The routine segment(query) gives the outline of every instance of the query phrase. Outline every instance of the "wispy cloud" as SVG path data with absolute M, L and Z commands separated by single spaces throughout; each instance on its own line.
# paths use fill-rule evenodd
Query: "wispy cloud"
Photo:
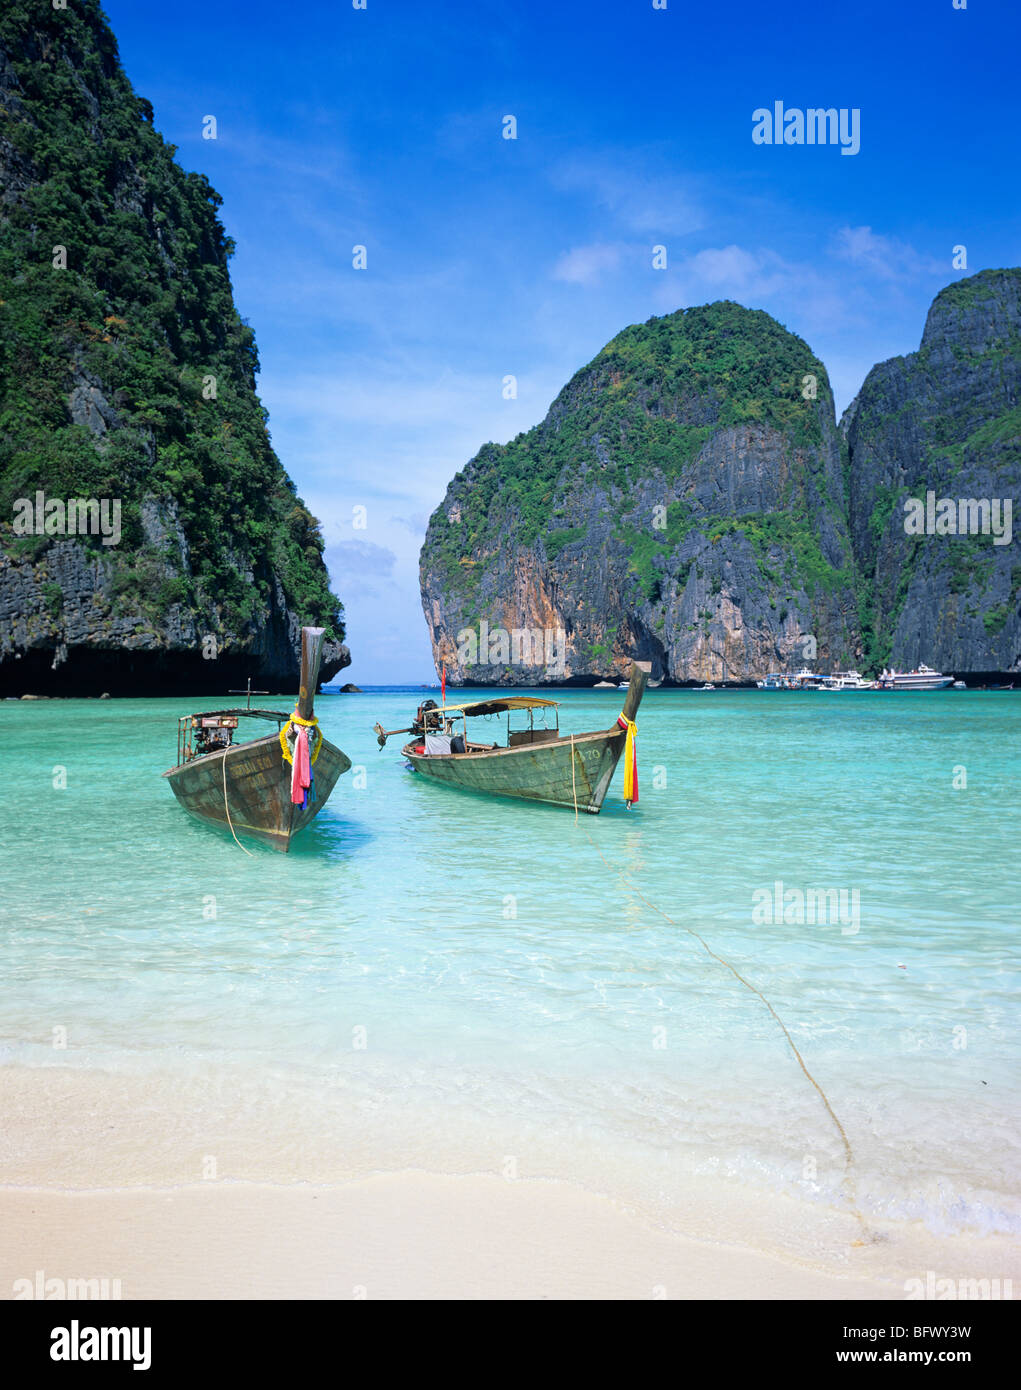
M 591 285 L 599 281 L 605 272 L 618 270 L 621 259 L 621 248 L 618 244 L 597 244 L 576 247 L 560 255 L 551 273 L 554 279 L 576 284 Z
M 765 308 L 789 326 L 796 316 L 799 333 L 834 327 L 846 319 L 848 307 L 838 284 L 818 262 L 789 260 L 770 248 L 731 245 L 707 247 L 672 264 L 664 274 L 656 298 L 663 311 L 723 298 L 735 300 L 751 308 Z
M 389 592 L 394 593 L 398 556 L 387 547 L 363 540 L 348 540 L 326 545 L 324 557 L 335 588 L 342 596 L 353 596 L 362 599 L 379 599 Z
M 602 213 L 610 215 L 616 225 L 627 230 L 652 236 L 681 235 L 697 230 L 704 225 L 706 215 L 692 180 L 681 178 L 665 166 L 661 153 L 631 149 L 615 155 L 608 153 L 596 158 L 565 162 L 555 167 L 551 175 L 553 186 L 560 191 L 582 195 Z
M 429 519 L 428 513 L 420 512 L 408 517 L 395 515 L 391 516 L 390 521 L 405 528 L 417 539 L 421 539 L 427 530 Z
M 397 558 L 391 550 L 367 541 L 350 540 L 331 547 L 331 558 L 339 573 L 349 577 L 368 574 L 377 577 L 389 577 L 393 572 Z
M 855 227 L 843 226 L 835 233 L 832 243 L 833 254 L 839 259 L 872 274 L 891 281 L 914 279 L 923 276 L 936 276 L 947 279 L 950 268 L 947 261 L 922 254 L 908 243 L 897 238 L 875 233 L 869 225 Z

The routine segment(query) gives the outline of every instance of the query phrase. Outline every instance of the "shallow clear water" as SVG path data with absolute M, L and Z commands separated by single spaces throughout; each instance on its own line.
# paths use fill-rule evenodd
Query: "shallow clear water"
M 703 1172 L 843 1206 L 843 1152 L 835 1128 L 766 1007 L 684 929 L 696 931 L 771 1002 L 843 1124 L 854 1152 L 860 1203 L 874 1215 L 923 1218 L 935 1231 L 1018 1229 L 1016 947 L 1019 886 L 1017 793 L 1021 699 L 1009 693 L 857 694 L 649 691 L 639 714 L 640 805 L 624 810 L 620 769 L 600 817 L 462 794 L 424 783 L 404 766 L 397 740 L 378 753 L 371 724 L 404 725 L 422 691 L 321 697 L 317 709 L 324 731 L 356 764 L 287 857 L 246 841 L 252 855 L 185 814 L 158 774 L 174 761 L 177 715 L 223 699 L 12 702 L 1 704 L 3 842 L 0 1057 L 7 1064 L 104 1070 L 104 1087 L 186 1085 L 197 1144 L 207 1106 L 258 1135 L 234 1165 L 238 1176 L 315 1180 L 403 1166 L 522 1171 L 568 1177 L 668 1209 L 674 1185 Z M 563 730 L 609 727 L 620 708 L 618 692 L 566 691 L 560 716 Z M 779 916 L 770 909 L 778 879 L 786 890 L 843 890 L 844 915 L 809 922 L 791 898 Z M 52 1144 L 32 1149 L 35 1182 L 66 1179 L 58 1135 L 74 1133 L 72 1116 L 54 1116 Z M 136 1154 L 133 1181 L 168 1176 L 154 1122 L 151 1163 Z M 0 1181 L 25 1180 L 24 1154 L 13 1141 L 3 1149 Z

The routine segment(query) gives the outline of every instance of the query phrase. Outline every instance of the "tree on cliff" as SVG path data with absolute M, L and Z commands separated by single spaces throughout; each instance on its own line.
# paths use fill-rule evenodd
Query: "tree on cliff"
M 347 662 L 341 604 L 330 590 L 319 529 L 270 446 L 266 414 L 255 392 L 258 359 L 253 333 L 235 309 L 227 265 L 234 247 L 217 215 L 221 200 L 202 174 L 185 172 L 153 125 L 152 106 L 135 95 L 119 63 L 116 43 L 96 0 L 81 0 L 61 11 L 26 0 L 6 0 L 0 19 L 0 547 L 0 605 L 9 626 L 0 661 L 15 654 L 68 660 L 67 675 L 97 653 L 129 645 L 161 655 L 161 677 L 172 680 L 176 664 L 166 652 L 191 653 L 202 636 L 213 635 L 224 650 L 257 657 L 249 668 L 284 680 L 300 623 L 313 621 L 329 628 L 328 675 Z M 12 504 L 39 491 L 49 498 L 116 498 L 122 503 L 122 541 L 105 549 L 95 536 L 14 535 Z M 84 593 L 77 578 L 98 560 L 95 587 Z

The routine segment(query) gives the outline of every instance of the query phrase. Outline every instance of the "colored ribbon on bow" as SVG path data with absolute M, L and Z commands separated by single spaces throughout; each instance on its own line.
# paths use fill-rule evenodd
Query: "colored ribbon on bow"
M 323 740 L 318 725 L 318 719 L 314 717 L 310 720 L 304 720 L 295 711 L 281 729 L 279 735 L 282 755 L 286 762 L 291 763 L 293 758 L 290 742 L 291 730 L 301 727 L 307 729 L 310 737 L 315 739 L 310 761 L 314 765 L 322 746 Z
M 627 731 L 624 755 L 625 766 L 624 781 L 624 797 L 628 808 L 639 800 L 637 756 L 637 729 L 635 721 L 628 720 L 622 712 L 617 719 L 617 726 Z
M 298 727 L 294 743 L 291 785 L 291 801 L 304 809 L 308 803 L 308 790 L 311 784 L 311 764 L 309 752 L 309 738 L 307 728 Z

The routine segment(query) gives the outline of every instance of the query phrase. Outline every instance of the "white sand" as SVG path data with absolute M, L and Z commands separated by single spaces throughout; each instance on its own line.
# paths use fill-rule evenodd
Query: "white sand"
M 677 1178 L 655 1208 L 626 1207 L 580 1185 L 565 1153 L 559 1180 L 525 1175 L 511 1182 L 494 1172 L 427 1172 L 389 1145 L 358 1155 L 360 1170 L 344 1175 L 354 1150 L 297 1132 L 300 1111 L 258 1111 L 246 1124 L 226 1082 L 219 1107 L 192 1087 L 65 1068 L 0 1068 L 0 1298 L 12 1298 L 17 1280 L 119 1278 L 122 1298 L 322 1298 L 903 1299 L 909 1277 L 1011 1279 L 1021 1293 L 1021 1251 L 1006 1236 L 934 1236 L 916 1222 L 878 1223 L 866 1238 L 854 1217 L 822 1205 L 710 1178 Z M 204 1153 L 218 1155 L 219 1180 L 197 1183 Z
M 506 1182 L 498 1177 L 409 1174 L 377 1177 L 330 1189 L 240 1184 L 157 1191 L 78 1193 L 14 1190 L 0 1191 L 0 1223 L 5 1234 L 0 1259 L 0 1293 L 11 1298 L 16 1278 L 100 1276 L 120 1279 L 123 1298 L 401 1298 L 430 1299 L 877 1298 L 902 1296 L 902 1290 L 872 1276 L 831 1276 L 749 1250 L 716 1246 L 654 1231 L 602 1198 L 553 1182 Z

